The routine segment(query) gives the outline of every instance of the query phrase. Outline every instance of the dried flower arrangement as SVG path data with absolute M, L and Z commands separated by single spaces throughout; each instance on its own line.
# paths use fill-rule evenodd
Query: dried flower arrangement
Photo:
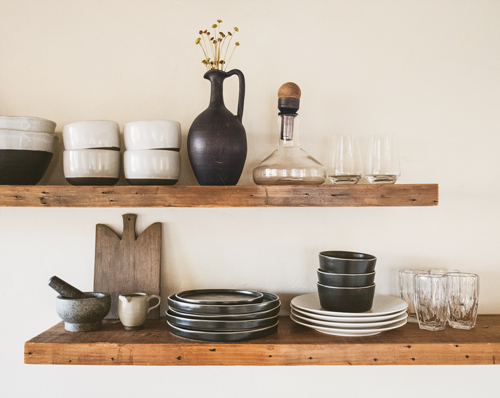
M 212 24 L 213 34 L 212 38 L 210 30 L 200 30 L 198 34 L 202 35 L 196 39 L 195 44 L 201 47 L 205 57 L 202 62 L 206 67 L 207 70 L 220 70 L 224 71 L 227 70 L 228 65 L 237 46 L 241 46 L 239 42 L 235 42 L 233 49 L 227 62 L 225 61 L 230 45 L 235 33 L 239 32 L 239 28 L 235 27 L 232 33 L 228 31 L 226 35 L 221 29 L 222 20 L 218 19 L 218 24 Z

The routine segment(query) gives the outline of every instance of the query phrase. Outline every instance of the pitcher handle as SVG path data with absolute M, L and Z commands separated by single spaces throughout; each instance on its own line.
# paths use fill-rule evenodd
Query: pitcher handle
M 159 296 L 155 295 L 148 295 L 148 296 L 147 300 L 149 304 L 149 302 L 150 300 L 155 298 L 158 299 L 158 303 L 155 305 L 151 307 L 149 307 L 147 313 L 149 314 L 150 311 L 155 308 L 159 306 L 161 302 L 161 298 Z
M 244 106 L 245 88 L 245 81 L 243 73 L 239 70 L 238 69 L 234 69 L 228 72 L 227 73 L 227 77 L 229 77 L 233 75 L 237 75 L 239 79 L 239 92 L 238 103 L 237 116 L 240 122 L 242 122 L 243 110 Z

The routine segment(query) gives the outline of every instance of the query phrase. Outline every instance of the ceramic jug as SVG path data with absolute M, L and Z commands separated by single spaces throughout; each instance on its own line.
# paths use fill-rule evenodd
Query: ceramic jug
M 242 123 L 245 89 L 244 77 L 241 71 L 235 69 L 228 72 L 217 70 L 212 70 L 205 73 L 204 78 L 211 82 L 211 96 L 208 108 L 194 120 L 188 134 L 188 154 L 193 171 L 200 185 L 236 185 L 242 173 L 247 153 L 247 146 L 246 133 Z M 226 78 L 236 74 L 239 79 L 239 93 L 237 115 L 233 115 L 225 106 L 223 98 L 223 83 Z

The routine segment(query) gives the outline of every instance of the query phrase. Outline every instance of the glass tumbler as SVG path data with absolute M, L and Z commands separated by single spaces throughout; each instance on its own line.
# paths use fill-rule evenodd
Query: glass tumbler
M 368 182 L 372 184 L 381 184 L 385 183 L 392 184 L 396 182 L 400 175 L 400 166 L 394 139 L 392 135 L 375 135 L 370 137 L 370 139 L 365 167 L 365 171 L 364 175 Z
M 408 322 L 412 322 L 416 323 L 417 321 L 414 304 L 414 276 L 418 274 L 427 274 L 429 271 L 421 270 L 404 269 L 399 271 L 398 276 L 400 298 L 405 301 L 408 305 L 407 311 L 408 315 Z
M 449 308 L 448 311 L 448 322 L 453 328 L 471 330 L 475 325 L 477 316 L 479 289 L 479 279 L 478 275 L 472 273 L 454 272 L 446 273 L 447 285 L 447 299 Z
M 333 135 L 331 143 L 331 149 L 327 173 L 331 181 L 335 184 L 357 184 L 361 178 L 363 171 L 358 139 L 356 135 Z
M 414 298 L 415 310 L 420 329 L 433 331 L 444 330 L 447 319 L 447 311 L 448 307 L 447 298 L 447 276 L 438 274 L 422 274 L 414 276 Z

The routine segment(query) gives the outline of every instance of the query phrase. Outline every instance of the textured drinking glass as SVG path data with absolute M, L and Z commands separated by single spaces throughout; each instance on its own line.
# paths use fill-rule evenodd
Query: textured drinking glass
M 444 330 L 447 319 L 447 310 L 448 306 L 447 299 L 447 278 L 445 275 L 433 274 L 422 274 L 414 276 L 414 298 L 415 310 L 419 326 L 422 329 L 433 331 Z
M 361 178 L 363 171 L 358 139 L 356 135 L 336 135 L 332 137 L 330 157 L 328 167 L 328 176 L 334 184 L 357 184 Z
M 365 177 L 369 183 L 376 184 L 391 183 L 395 183 L 400 175 L 400 169 L 399 160 L 396 149 L 394 139 L 392 135 L 376 135 L 370 137 L 366 162 L 365 167 Z
M 457 272 L 446 273 L 447 285 L 447 299 L 449 308 L 448 315 L 448 322 L 453 328 L 471 330 L 475 325 L 477 316 L 479 289 L 479 278 L 477 274 Z
M 408 305 L 407 311 L 408 315 L 408 322 L 412 322 L 416 323 L 417 321 L 414 304 L 414 276 L 418 274 L 427 274 L 429 271 L 421 270 L 417 270 L 405 269 L 399 271 L 398 277 L 399 285 L 400 298 L 404 300 Z

